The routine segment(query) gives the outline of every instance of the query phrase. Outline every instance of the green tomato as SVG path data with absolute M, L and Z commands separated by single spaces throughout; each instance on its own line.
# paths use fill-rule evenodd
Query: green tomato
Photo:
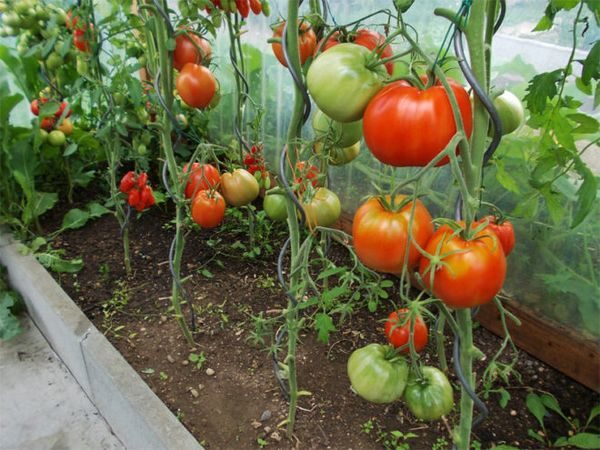
M 13 11 L 14 12 L 9 12 L 3 15 L 2 20 L 3 18 L 3 24 L 8 27 L 13 28 L 19 28 L 21 24 L 21 19 L 19 15 Z
M 276 221 L 283 221 L 287 219 L 287 201 L 285 195 L 281 194 L 268 194 L 264 197 L 263 204 L 263 208 L 266 214 L 271 220 Z
M 335 223 L 341 214 L 341 204 L 337 195 L 332 191 L 326 188 L 322 187 L 318 188 L 309 202 L 303 202 L 302 206 L 306 215 L 307 224 L 311 229 L 317 226 L 325 227 L 329 227 Z
M 334 147 L 329 148 L 329 164 L 336 166 L 340 166 L 348 163 L 354 160 L 359 155 L 360 151 L 360 142 L 356 142 L 355 144 L 344 148 Z M 320 142 L 316 142 L 314 145 L 315 152 L 318 154 L 322 152 L 324 144 Z
M 89 66 L 87 60 L 83 58 L 79 57 L 78 57 L 76 61 L 76 70 L 79 75 L 84 76 L 88 74 Z
M 66 139 L 65 135 L 62 131 L 58 130 L 52 130 L 48 135 L 48 142 L 53 146 L 59 147 L 64 145 L 66 141 Z
M 419 379 L 414 373 L 410 373 L 404 396 L 405 400 L 411 412 L 416 418 L 427 421 L 437 420 L 451 411 L 454 405 L 452 388 L 447 378 L 442 371 L 434 367 L 426 366 L 422 368 L 423 378 Z
M 409 374 L 409 369 L 405 360 L 395 352 L 394 347 L 373 343 L 354 351 L 348 360 L 347 371 L 353 388 L 362 398 L 375 403 L 390 403 L 400 398 L 404 392 Z
M 377 61 L 378 57 L 365 47 L 350 43 L 344 43 L 335 46 L 320 54 L 311 65 L 307 74 L 307 87 L 318 108 L 332 119 L 341 122 L 353 122 L 361 119 L 369 101 L 382 87 L 382 80 L 388 75 L 383 64 L 370 69 L 368 65 Z
M 322 111 L 318 110 L 314 115 L 312 121 L 312 126 L 315 133 L 315 137 L 320 140 L 324 139 L 329 143 L 337 147 L 347 147 L 359 142 L 362 136 L 362 120 L 344 123 L 335 121 L 325 115 Z
M 54 52 L 53 52 L 47 57 L 46 61 L 46 65 L 47 69 L 53 71 L 61 67 L 63 63 L 63 59 L 58 53 Z
M 113 100 L 115 104 L 119 106 L 123 106 L 125 104 L 126 100 L 125 95 L 120 92 L 114 92 L 113 95 Z
M 522 104 L 518 97 L 509 91 L 504 91 L 503 93 L 494 99 L 494 104 L 499 114 L 503 130 L 503 135 L 510 134 L 519 128 L 524 121 L 524 109 Z
M 45 130 L 41 128 L 38 131 L 39 138 L 42 143 L 46 142 L 48 138 L 49 133 Z

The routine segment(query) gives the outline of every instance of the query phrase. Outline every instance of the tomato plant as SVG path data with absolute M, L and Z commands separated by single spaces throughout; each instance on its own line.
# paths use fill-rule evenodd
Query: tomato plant
M 451 411 L 454 404 L 452 387 L 444 373 L 435 367 L 426 366 L 421 368 L 422 374 L 421 378 L 413 372 L 410 373 L 404 394 L 404 398 L 412 414 L 418 419 L 429 421 L 437 420 Z
M 304 64 L 309 57 L 313 55 L 316 47 L 316 35 L 307 21 L 299 21 L 298 27 L 299 31 L 299 51 L 301 64 Z M 280 42 L 272 42 L 272 49 L 277 59 L 283 66 L 287 67 L 283 52 L 282 47 Z M 274 39 L 281 39 L 283 30 L 286 22 L 282 22 L 274 29 L 273 36 Z
M 349 43 L 337 45 L 317 57 L 310 66 L 307 75 L 307 87 L 312 97 L 319 109 L 332 119 L 341 122 L 353 122 L 361 119 L 369 101 L 382 88 L 382 81 L 386 75 L 385 68 L 375 65 L 373 54 L 365 47 Z M 341 91 L 351 93 L 352 95 L 340 95 Z
M 227 204 L 236 207 L 247 205 L 257 198 L 260 190 L 259 184 L 255 177 L 245 169 L 237 169 L 230 173 L 224 173 L 221 177 L 221 192 Z
M 389 316 L 385 324 L 384 331 L 389 343 L 399 350 L 401 353 L 408 354 L 410 351 L 409 345 L 410 331 L 410 317 L 408 309 L 404 308 L 393 312 Z M 427 344 L 429 336 L 427 326 L 420 315 L 417 315 L 414 320 L 413 340 L 413 344 L 416 352 L 421 352 Z
M 452 109 L 448 95 L 443 86 L 439 83 L 422 90 L 411 85 L 407 82 L 402 80 L 390 84 L 377 93 L 369 103 L 363 117 L 363 133 L 367 146 L 376 158 L 383 163 L 398 167 L 413 166 L 425 166 L 446 147 L 457 130 Z M 470 137 L 472 129 L 472 116 L 471 103 L 467 91 L 457 83 L 450 81 L 450 85 L 456 97 L 461 113 L 466 135 Z M 445 156 L 437 165 L 447 164 L 450 159 Z
M 402 395 L 405 389 L 409 374 L 408 366 L 405 360 L 394 351 L 393 347 L 373 343 L 352 352 L 347 364 L 347 371 L 352 387 L 358 395 L 367 400 L 376 403 L 390 403 L 399 399 Z
M 216 188 L 220 181 L 221 177 L 217 168 L 209 164 L 205 164 L 193 163 L 191 170 L 185 189 L 185 198 L 191 198 L 197 192 L 204 190 Z M 187 163 L 183 168 L 183 173 L 186 174 L 189 169 Z
M 393 202 L 401 208 L 395 211 L 391 209 L 390 196 L 384 199 L 372 198 L 359 207 L 354 216 L 352 233 L 356 254 L 364 265 L 374 270 L 387 273 L 400 274 L 404 265 L 407 246 L 409 242 L 409 226 L 413 206 L 413 202 L 407 202 L 407 197 L 403 195 L 398 195 Z M 422 247 L 426 245 L 433 232 L 432 218 L 425 206 L 417 199 L 411 230 L 412 239 Z M 409 268 L 414 268 L 418 263 L 421 255 L 415 245 L 411 242 L 409 246 L 408 259 L 406 263 Z
M 295 166 L 295 176 L 294 183 L 300 185 L 299 192 L 303 193 L 305 189 L 304 182 L 310 182 L 313 188 L 317 188 L 320 182 L 319 177 L 320 173 L 318 168 L 314 165 L 310 165 L 304 161 L 298 161 Z
M 437 230 L 426 245 L 425 251 L 432 256 L 422 256 L 419 265 L 419 272 L 427 288 L 431 289 L 433 295 L 441 300 L 449 307 L 458 309 L 463 308 L 470 308 L 490 302 L 500 290 L 504 282 L 506 271 L 506 259 L 499 240 L 496 235 L 484 229 L 477 232 L 468 241 L 446 224 Z
M 332 191 L 323 187 L 319 187 L 314 193 L 308 201 L 303 201 L 302 204 L 305 213 L 308 226 L 311 228 L 318 226 L 325 227 L 329 227 L 335 223 L 341 214 L 341 204 L 337 195 Z
M 176 70 L 181 70 L 186 63 L 191 63 L 199 65 L 211 59 L 212 53 L 212 49 L 208 41 L 202 37 L 190 31 L 177 35 L 176 40 L 176 46 L 173 52 L 173 64 Z
M 357 158 L 360 152 L 360 142 L 356 142 L 356 143 L 350 146 L 342 148 L 338 147 L 332 147 L 328 148 L 329 160 L 329 164 L 336 166 L 340 166 L 348 163 L 352 161 Z M 323 150 L 325 146 L 322 142 L 316 142 L 314 145 L 314 149 L 317 154 L 320 154 Z
M 195 222 L 203 228 L 211 229 L 220 225 L 224 217 L 226 205 L 224 198 L 216 191 L 202 190 L 197 193 L 192 202 L 191 211 L 192 217 Z
M 385 36 L 375 31 L 366 29 L 359 29 L 350 33 L 335 32 L 323 45 L 321 49 L 323 52 L 340 43 L 347 42 L 362 46 L 372 51 L 379 47 L 377 53 L 381 59 L 390 58 L 393 54 L 392 47 L 388 44 L 382 46 L 386 40 Z M 385 68 L 389 75 L 392 75 L 394 66 L 392 61 L 385 63 Z
M 209 106 L 218 88 L 216 79 L 209 69 L 200 65 L 192 63 L 186 63 L 176 77 L 176 88 L 178 93 L 184 102 L 189 106 L 196 108 L 204 108 Z

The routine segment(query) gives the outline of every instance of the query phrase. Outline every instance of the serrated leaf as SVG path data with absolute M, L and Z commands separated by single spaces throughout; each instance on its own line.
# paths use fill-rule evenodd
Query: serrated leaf
M 581 78 L 584 84 L 590 84 L 592 78 L 597 78 L 600 74 L 600 40 L 597 40 L 589 52 L 583 63 Z
M 78 208 L 73 208 L 67 212 L 63 218 L 62 229 L 75 229 L 80 228 L 85 225 L 90 218 L 90 213 L 82 210 Z
M 40 253 L 35 255 L 37 260 L 46 268 L 58 273 L 75 273 L 80 271 L 83 266 L 83 262 L 80 258 L 69 260 L 64 259 L 54 253 Z
M 528 393 L 526 400 L 526 405 L 529 410 L 534 416 L 537 420 L 541 427 L 544 428 L 544 424 L 543 420 L 545 415 L 547 411 L 541 399 L 537 394 L 533 393 Z
M 322 279 L 337 275 L 346 271 L 347 270 L 343 267 L 332 267 L 322 272 L 318 275 L 317 280 L 322 280 Z
M 328 314 L 322 313 L 318 313 L 315 318 L 315 328 L 318 333 L 318 340 L 324 343 L 329 343 L 329 336 L 330 332 L 338 331 L 334 325 L 332 318 Z
M 556 96 L 558 92 L 557 84 L 561 79 L 563 75 L 563 69 L 558 69 L 554 71 L 542 73 L 535 76 L 531 79 L 526 90 L 527 92 L 523 99 L 532 113 L 539 114 L 545 109 L 547 100 Z
M 568 439 L 569 444 L 582 449 L 596 449 L 600 448 L 600 434 L 584 433 L 578 433 Z

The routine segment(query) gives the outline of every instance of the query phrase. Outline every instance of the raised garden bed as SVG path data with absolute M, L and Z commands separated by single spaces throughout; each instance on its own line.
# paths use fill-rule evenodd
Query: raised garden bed
M 316 341 L 315 332 L 308 330 L 302 333 L 299 355 L 299 388 L 312 392 L 312 397 L 302 397 L 295 438 L 286 442 L 285 431 L 276 427 L 286 417 L 287 407 L 273 373 L 271 360 L 265 347 L 251 344 L 251 315 L 268 314 L 285 307 L 285 298 L 276 281 L 275 255 L 257 259 L 245 259 L 233 243 L 245 241 L 247 235 L 233 231 L 205 231 L 188 237 L 184 263 L 187 291 L 192 295 L 197 314 L 196 348 L 187 346 L 169 310 L 169 272 L 166 257 L 172 233 L 168 228 L 169 214 L 157 209 L 144 215 L 132 225 L 132 277 L 127 277 L 123 268 L 118 226 L 112 217 L 105 216 L 82 229 L 64 233 L 54 241 L 55 248 L 65 249 L 68 257 L 82 257 L 85 265 L 79 273 L 56 275 L 58 282 L 192 434 L 207 448 L 255 448 L 266 445 L 281 448 L 383 448 L 391 442 L 393 431 L 416 434 L 405 441 L 412 448 L 451 448 L 450 430 L 457 418 L 455 411 L 446 420 L 429 424 L 415 421 L 401 401 L 387 406 L 370 404 L 352 393 L 346 374 L 346 360 L 353 350 L 369 342 L 383 342 L 382 324 L 377 321 L 388 311 L 384 304 L 376 315 L 359 310 L 332 335 L 329 346 Z M 487 401 L 491 416 L 475 432 L 475 439 L 485 448 L 504 443 L 521 448 L 539 448 L 539 443 L 528 436 L 528 430 L 539 431 L 540 427 L 525 405 L 526 396 L 532 390 L 553 393 L 566 414 L 583 422 L 598 399 L 597 394 L 522 352 L 516 368 L 521 376 L 521 384 L 514 380 L 506 390 L 511 396 L 504 408 L 499 405 L 499 394 L 491 393 Z M 488 356 L 499 347 L 499 339 L 480 326 L 475 333 L 476 345 Z M 553 440 L 568 433 L 568 426 L 558 417 L 547 419 L 547 433 Z M 202 355 L 207 359 L 201 364 L 190 360 L 190 355 Z M 343 254 L 334 248 L 332 253 L 342 259 Z M 476 367 L 482 372 L 483 362 Z M 424 355 L 425 364 L 431 355 Z

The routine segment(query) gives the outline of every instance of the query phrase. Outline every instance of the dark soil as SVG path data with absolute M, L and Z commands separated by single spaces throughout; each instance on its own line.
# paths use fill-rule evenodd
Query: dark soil
M 264 347 L 252 345 L 249 339 L 253 326 L 250 315 L 276 315 L 287 303 L 277 283 L 275 262 L 280 243 L 273 242 L 275 253 L 261 259 L 243 259 L 241 250 L 231 246 L 235 241 L 246 242 L 245 234 L 225 231 L 191 233 L 187 238 L 183 271 L 188 278 L 185 285 L 198 312 L 196 347 L 190 348 L 185 342 L 170 309 L 170 277 L 167 256 L 173 233 L 170 215 L 155 208 L 133 221 L 130 234 L 134 273 L 127 278 L 122 264 L 122 247 L 118 225 L 113 217 L 106 215 L 82 229 L 63 233 L 54 242 L 54 247 L 66 250 L 67 257 L 83 257 L 85 265 L 79 273 L 56 275 L 62 286 L 94 323 L 110 340 L 151 388 L 202 444 L 211 449 L 226 449 L 267 448 L 362 449 L 398 448 L 384 442 L 394 430 L 418 436 L 406 440 L 412 449 L 451 448 L 450 429 L 458 422 L 458 406 L 446 421 L 427 423 L 416 421 L 400 401 L 388 406 L 368 403 L 352 392 L 346 374 L 346 360 L 353 350 L 367 343 L 384 341 L 380 319 L 388 313 L 382 310 L 376 314 L 359 311 L 343 324 L 327 345 L 318 342 L 312 329 L 303 333 L 299 347 L 298 378 L 301 389 L 311 392 L 312 396 L 302 397 L 294 439 L 286 440 L 284 429 L 276 427 L 287 416 L 287 407 L 274 376 L 271 359 Z M 483 449 L 504 443 L 521 448 L 534 449 L 546 447 L 528 436 L 528 430 L 539 431 L 540 427 L 525 405 L 525 398 L 532 390 L 553 393 L 566 414 L 585 422 L 587 415 L 599 399 L 596 394 L 526 354 L 521 354 L 517 369 L 522 378 L 522 384 L 513 379 L 508 390 L 511 397 L 505 409 L 499 406 L 499 394 L 492 393 L 487 400 L 491 415 L 473 434 Z M 475 344 L 490 358 L 498 348 L 501 340 L 480 327 L 475 333 Z M 552 440 L 568 434 L 569 426 L 553 414 L 546 419 L 547 432 Z M 189 359 L 190 353 L 206 355 L 206 360 L 199 369 Z M 485 365 L 484 361 L 476 367 L 480 376 Z M 59 214 L 48 223 L 59 222 Z M 219 244 L 211 246 L 217 238 L 222 240 Z M 460 401 L 457 388 L 454 401 Z

